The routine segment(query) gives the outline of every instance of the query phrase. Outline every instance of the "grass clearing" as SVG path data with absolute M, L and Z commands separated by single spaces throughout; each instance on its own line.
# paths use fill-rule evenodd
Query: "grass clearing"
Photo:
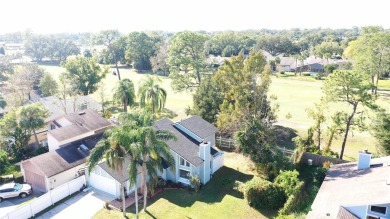
M 269 94 L 277 97 L 277 102 L 279 105 L 279 110 L 277 113 L 279 124 L 280 125 L 295 129 L 299 135 L 304 135 L 309 127 L 312 125 L 312 119 L 308 118 L 305 109 L 312 107 L 315 102 L 319 102 L 323 94 L 321 88 L 324 80 L 316 80 L 310 76 L 294 76 L 294 73 L 286 72 L 284 77 L 272 77 L 272 81 Z M 170 85 L 171 80 L 167 77 L 159 76 L 162 81 L 162 86 L 166 89 L 168 94 L 167 98 L 166 107 L 177 114 L 174 120 L 186 117 L 185 110 L 188 106 L 192 107 L 192 93 L 186 92 L 174 93 Z M 353 160 L 357 158 L 357 152 L 365 148 L 371 151 L 376 152 L 375 146 L 376 142 L 368 133 L 363 133 L 355 131 L 349 136 L 345 153 L 346 159 Z M 121 78 L 130 78 L 134 83 L 136 92 L 140 82 L 149 73 L 137 73 L 134 69 L 126 68 L 120 68 Z M 113 89 L 116 85 L 118 81 L 117 76 L 110 73 L 105 79 L 107 97 L 111 99 Z M 379 105 L 390 111 L 390 93 L 382 93 L 377 102 Z M 61 67 L 53 65 L 40 65 L 57 78 L 59 74 L 66 70 Z M 342 104 L 331 104 L 326 115 L 330 115 L 335 111 L 347 107 Z M 332 149 L 339 153 L 342 139 L 340 135 L 333 143 Z M 381 89 L 390 89 L 390 80 L 381 80 L 379 83 Z M 369 114 L 368 117 L 371 118 L 374 116 Z M 94 97 L 98 100 L 96 93 Z M 121 109 L 119 103 L 117 108 Z M 110 72 L 116 69 L 111 68 Z M 302 79 L 309 78 L 310 80 Z
M 230 218 L 269 218 L 275 216 L 276 212 L 267 210 L 259 211 L 249 206 L 241 193 L 237 191 L 233 188 L 236 181 L 245 182 L 253 178 L 253 165 L 248 158 L 234 152 L 225 152 L 225 166 L 215 173 L 211 181 L 203 187 L 199 193 L 180 190 L 165 190 L 148 201 L 148 212 L 140 211 L 140 218 L 226 218 L 227 216 Z M 113 218 L 122 218 L 122 213 L 117 211 L 102 209 L 92 218 L 98 219 Z M 135 217 L 135 207 L 133 206 L 127 209 L 127 216 L 131 218 Z M 140 209 L 143 209 L 141 204 Z

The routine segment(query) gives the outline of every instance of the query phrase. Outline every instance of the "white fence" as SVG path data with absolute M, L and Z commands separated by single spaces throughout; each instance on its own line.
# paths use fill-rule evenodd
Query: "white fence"
M 5 216 L 0 219 L 27 219 L 33 217 L 40 212 L 66 197 L 80 190 L 81 187 L 86 183 L 85 176 L 81 176 L 71 181 L 56 188 L 37 198 L 33 201 L 9 213 Z
M 213 173 L 219 169 L 224 165 L 224 153 L 220 151 L 214 158 L 213 156 L 213 164 L 212 162 L 213 169 Z

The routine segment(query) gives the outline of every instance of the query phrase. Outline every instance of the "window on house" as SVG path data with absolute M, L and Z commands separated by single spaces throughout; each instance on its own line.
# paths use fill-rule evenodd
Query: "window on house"
M 190 167 L 190 163 L 184 159 L 180 157 L 180 165 L 183 166 Z
M 189 176 L 190 172 L 185 170 L 180 169 L 179 172 L 181 178 L 189 179 L 187 178 L 189 178 L 188 174 Z
M 373 212 L 379 213 L 385 215 L 386 213 L 387 208 L 386 207 L 378 206 L 370 206 L 370 210 Z
M 50 125 L 50 130 L 52 130 L 56 128 L 57 127 L 53 124 Z

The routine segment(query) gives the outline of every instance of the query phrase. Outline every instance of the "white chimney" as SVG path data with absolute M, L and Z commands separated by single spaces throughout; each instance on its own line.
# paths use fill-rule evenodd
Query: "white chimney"
M 201 167 L 201 179 L 203 184 L 207 183 L 210 179 L 210 164 L 211 158 L 210 149 L 211 145 L 210 142 L 201 142 L 199 146 L 199 156 L 203 161 L 204 159 L 203 167 Z
M 364 151 L 360 151 L 359 154 L 357 165 L 357 170 L 364 169 L 370 168 L 371 160 L 371 158 L 372 154 L 366 149 Z

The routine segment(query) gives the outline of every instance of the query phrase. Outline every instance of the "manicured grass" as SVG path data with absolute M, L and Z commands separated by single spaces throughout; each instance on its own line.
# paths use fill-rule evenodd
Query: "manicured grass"
M 166 190 L 157 195 L 148 202 L 148 212 L 140 211 L 140 218 L 268 218 L 274 216 L 276 212 L 268 211 L 258 211 L 250 207 L 244 199 L 241 193 L 233 188 L 236 181 L 241 182 L 245 182 L 253 178 L 253 165 L 249 159 L 239 154 L 232 152 L 225 152 L 225 166 L 215 173 L 211 181 L 206 185 L 202 189 L 199 193 L 180 190 Z M 111 210 L 101 209 L 94 217 L 95 219 L 116 218 L 122 218 L 121 212 Z M 133 206 L 127 209 L 127 214 L 129 218 L 134 218 L 135 214 L 135 207 Z
M 383 90 L 390 91 L 390 80 L 388 79 L 386 80 L 379 80 L 378 84 L 378 88 L 379 90 Z
M 281 125 L 295 129 L 299 135 L 304 135 L 313 122 L 313 120 L 307 117 L 306 109 L 312 107 L 314 102 L 319 102 L 322 96 L 321 88 L 323 83 L 323 80 L 316 80 L 312 77 L 308 76 L 294 76 L 294 73 L 286 72 L 284 77 L 272 77 L 272 81 L 269 94 L 278 97 L 275 102 L 279 104 L 279 111 L 277 112 L 278 120 Z M 163 80 L 162 85 L 168 92 L 166 107 L 178 115 L 172 120 L 176 120 L 185 117 L 185 108 L 192 105 L 192 94 L 188 92 L 174 93 L 171 88 L 170 84 L 171 80 L 167 77 L 159 77 Z M 366 148 L 371 151 L 376 152 L 375 143 L 375 139 L 372 138 L 369 133 L 361 133 L 355 130 L 348 139 L 347 146 L 345 150 L 346 159 L 352 160 L 356 159 L 358 151 Z M 137 73 L 134 69 L 124 68 L 120 68 L 121 78 L 130 78 L 134 83 L 137 92 L 139 82 L 146 77 L 147 73 Z M 107 97 L 111 98 L 113 89 L 118 81 L 118 77 L 110 73 L 104 80 L 106 84 L 106 89 Z M 390 111 L 390 94 L 381 94 L 377 102 L 381 106 Z M 61 67 L 50 65 L 42 65 L 45 69 L 56 77 L 61 73 L 66 70 Z M 342 104 L 331 104 L 327 110 L 327 115 L 331 115 L 336 111 L 347 107 Z M 332 149 L 339 153 L 342 139 L 340 137 L 333 142 Z M 380 87 L 385 88 L 390 85 L 390 80 L 384 81 L 380 80 Z M 302 80 L 305 78 L 309 78 L 314 80 Z M 370 113 L 368 117 L 374 117 Z M 117 108 L 121 110 L 120 104 Z M 116 69 L 111 68 L 110 72 Z M 94 95 L 97 100 L 97 95 Z
M 165 107 L 175 112 L 178 116 L 173 119 L 178 119 L 186 117 L 185 110 L 188 106 L 192 107 L 192 93 L 186 92 L 174 93 L 171 87 L 169 77 L 159 76 L 162 81 L 162 87 L 166 88 L 167 94 L 167 101 Z M 137 73 L 134 69 L 126 68 L 120 68 L 121 79 L 127 78 L 133 81 L 135 88 L 136 93 L 137 93 L 140 81 L 151 73 Z M 114 88 L 118 82 L 118 76 L 110 74 L 117 69 L 111 68 L 109 72 L 106 76 L 104 80 L 107 96 L 108 100 L 112 100 L 112 94 Z M 45 68 L 47 72 L 51 73 L 56 79 L 65 69 L 59 66 L 47 65 L 41 65 L 41 67 Z M 96 100 L 100 100 L 96 93 L 92 95 Z M 117 105 L 120 107 L 120 104 Z

